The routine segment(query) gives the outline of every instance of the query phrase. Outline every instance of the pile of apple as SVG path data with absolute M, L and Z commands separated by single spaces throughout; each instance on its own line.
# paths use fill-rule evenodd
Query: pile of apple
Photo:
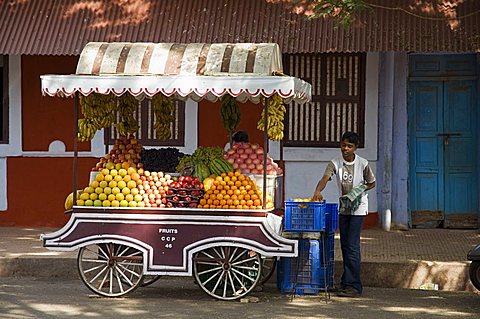
M 198 204 L 204 193 L 203 188 L 203 183 L 201 183 L 198 177 L 184 176 L 180 176 L 176 182 L 171 183 L 169 188 L 167 192 L 167 207 L 183 207 L 196 208 Z
M 127 162 L 114 164 L 110 162 L 95 176 L 95 178 L 88 186 L 84 188 L 76 202 L 76 206 L 116 207 L 166 207 L 166 193 L 168 190 L 168 185 L 173 182 L 171 176 L 162 172 L 150 172 L 130 166 L 132 164 Z
M 239 170 L 243 174 L 263 174 L 264 164 L 264 148 L 258 144 L 255 144 L 243 142 L 238 143 L 234 143 L 230 149 L 226 153 L 224 157 L 226 160 L 232 164 L 234 170 Z M 268 175 L 279 175 L 283 173 L 282 169 L 273 160 L 267 153 L 267 157 L 266 166 Z
M 107 163 L 119 164 L 128 163 L 130 167 L 135 167 L 138 169 L 143 167 L 143 165 L 140 161 L 140 154 L 142 150 L 142 146 L 134 136 L 130 135 L 129 137 L 122 135 L 120 138 L 116 140 L 110 152 L 103 157 L 96 165 L 96 167 L 92 168 L 92 171 L 100 171 L 104 168 L 107 168 Z

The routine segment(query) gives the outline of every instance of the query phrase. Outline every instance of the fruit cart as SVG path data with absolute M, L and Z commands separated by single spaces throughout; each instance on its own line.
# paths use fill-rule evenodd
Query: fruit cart
M 292 257 L 298 254 L 297 241 L 281 237 L 282 218 L 278 211 L 266 208 L 267 183 L 263 182 L 263 205 L 254 209 L 218 209 L 150 207 L 98 207 L 73 205 L 68 223 L 58 231 L 42 235 L 44 246 L 50 250 L 69 251 L 79 249 L 77 264 L 80 276 L 88 288 L 98 294 L 109 297 L 121 296 L 144 284 L 144 276 L 194 276 L 196 283 L 208 294 L 221 300 L 234 300 L 246 295 L 267 276 L 264 271 L 266 258 L 279 256 Z M 92 93 L 123 95 L 127 93 L 139 99 L 160 95 L 181 99 L 206 100 L 215 101 L 227 94 L 242 102 L 250 100 L 256 103 L 264 101 L 264 145 L 268 145 L 267 131 L 269 98 L 278 95 L 286 102 L 306 103 L 311 97 L 311 86 L 302 80 L 282 74 L 281 57 L 277 44 L 190 44 L 186 45 L 142 43 L 89 43 L 82 52 L 75 75 L 45 75 L 41 77 L 43 95 L 75 97 L 75 126 L 73 190 L 77 190 L 79 95 L 87 96 Z M 263 177 L 267 181 L 267 166 L 264 164 Z

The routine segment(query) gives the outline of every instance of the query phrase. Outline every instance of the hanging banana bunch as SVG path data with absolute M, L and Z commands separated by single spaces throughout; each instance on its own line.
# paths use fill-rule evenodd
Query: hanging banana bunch
M 139 102 L 133 95 L 126 93 L 121 96 L 119 100 L 118 113 L 120 121 L 115 125 L 117 132 L 121 135 L 125 135 L 132 134 L 137 132 L 139 128 L 137 121 L 134 115 L 138 108 Z
M 80 142 L 88 141 L 92 140 L 97 130 L 97 127 L 93 124 L 92 120 L 86 118 L 82 118 L 78 120 L 78 138 Z
M 171 138 L 171 124 L 175 119 L 174 110 L 175 112 L 175 106 L 173 102 L 167 97 L 161 94 L 157 94 L 152 98 L 152 102 L 155 116 L 155 122 L 154 126 L 156 134 L 156 138 L 163 141 Z
M 237 127 L 240 121 L 240 110 L 237 104 L 236 99 L 228 94 L 225 94 L 221 99 L 221 106 L 220 111 L 223 123 L 224 128 L 231 134 Z
M 284 115 L 286 111 L 285 105 L 283 104 L 283 100 L 277 93 L 268 99 L 268 115 L 267 134 L 269 139 L 274 140 L 282 140 L 284 135 L 283 133 L 284 127 Z M 262 131 L 264 130 L 265 109 L 263 109 L 260 119 L 257 124 L 257 128 Z M 264 103 L 264 99 L 262 96 L 261 100 L 262 106 Z
M 115 95 L 111 93 L 107 95 L 93 93 L 87 96 L 81 96 L 80 101 L 81 111 L 84 117 L 84 118 L 78 120 L 78 136 L 80 141 L 90 141 L 94 136 L 97 130 L 110 127 L 115 121 L 115 116 L 117 109 L 117 105 Z

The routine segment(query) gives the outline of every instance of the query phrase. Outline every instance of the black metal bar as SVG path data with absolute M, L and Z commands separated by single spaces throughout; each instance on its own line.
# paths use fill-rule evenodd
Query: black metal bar
M 73 166 L 73 205 L 76 205 L 77 193 L 76 195 L 77 186 L 77 182 L 78 160 L 78 128 L 79 106 L 79 97 L 77 92 L 75 93 L 74 94 L 74 143 Z
M 267 132 L 268 126 L 268 104 L 269 98 L 267 97 L 264 101 L 264 140 L 263 169 L 263 195 L 262 208 L 266 210 L 266 200 L 267 180 L 267 166 L 268 144 L 268 130 Z

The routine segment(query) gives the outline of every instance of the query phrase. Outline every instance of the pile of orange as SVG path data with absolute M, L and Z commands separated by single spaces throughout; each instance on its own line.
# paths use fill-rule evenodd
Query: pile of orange
M 258 189 L 254 181 L 247 176 L 243 175 L 238 171 L 234 172 L 224 173 L 216 177 L 209 189 L 208 189 L 199 203 L 198 208 L 215 209 L 262 209 L 262 198 Z

